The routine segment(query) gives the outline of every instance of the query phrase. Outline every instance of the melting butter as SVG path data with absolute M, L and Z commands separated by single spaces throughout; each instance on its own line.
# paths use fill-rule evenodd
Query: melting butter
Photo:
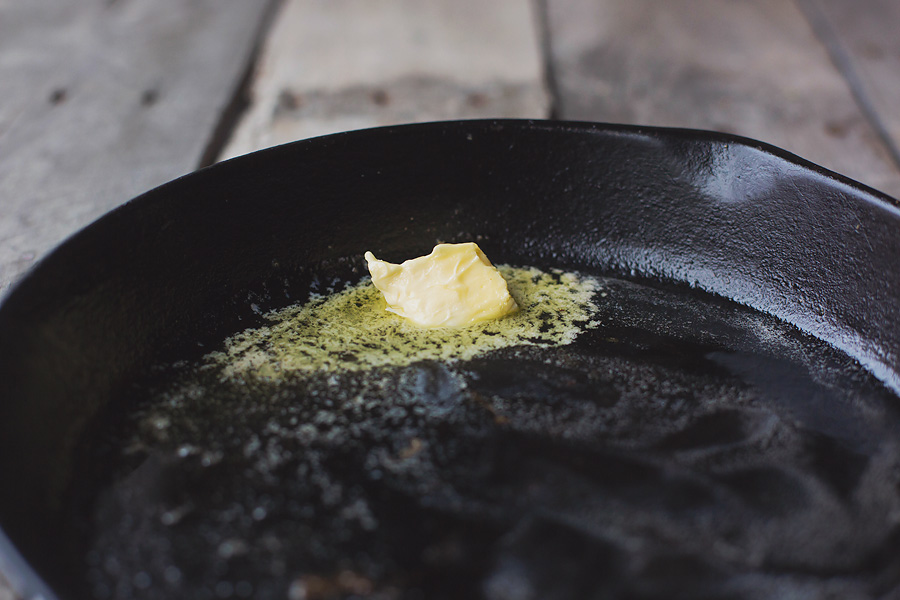
M 438 244 L 429 255 L 408 260 L 399 265 L 376 259 L 372 252 L 366 252 L 365 257 L 373 283 L 384 295 L 388 310 L 423 327 L 459 327 L 502 317 L 516 310 L 518 305 L 509 293 L 506 281 L 474 242 L 455 244 Z
M 480 322 L 465 328 L 423 328 L 386 311 L 385 299 L 368 278 L 344 290 L 266 315 L 271 324 L 257 329 L 249 329 L 228 339 L 224 350 L 207 356 L 221 367 L 224 378 L 262 377 L 274 379 L 307 375 L 319 372 L 356 371 L 389 366 L 404 366 L 422 360 L 458 361 L 470 359 L 494 350 L 518 345 L 555 346 L 571 343 L 584 329 L 596 327 L 593 299 L 600 286 L 596 279 L 574 273 L 499 266 L 519 310 L 500 319 Z

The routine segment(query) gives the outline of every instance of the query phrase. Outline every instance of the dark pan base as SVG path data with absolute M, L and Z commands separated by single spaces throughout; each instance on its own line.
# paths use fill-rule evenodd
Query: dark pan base
M 554 598 L 871 598 L 900 583 L 900 540 L 883 526 L 900 506 L 900 422 L 891 394 L 853 360 L 773 318 L 694 292 L 607 278 L 597 303 L 602 326 L 559 349 L 513 348 L 452 365 L 428 362 L 370 373 L 273 384 L 257 380 L 221 383 L 218 371 L 182 364 L 162 369 L 136 413 L 109 416 L 88 450 L 79 498 L 74 534 L 88 561 L 73 564 L 85 594 L 98 598 L 484 598 L 488 600 Z

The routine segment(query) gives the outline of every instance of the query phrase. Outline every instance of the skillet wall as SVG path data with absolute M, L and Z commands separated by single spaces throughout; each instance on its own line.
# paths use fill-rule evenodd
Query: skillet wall
M 149 361 L 199 353 L 198 341 L 211 342 L 256 321 L 251 305 L 284 306 L 299 272 L 322 261 L 353 256 L 361 268 L 365 249 L 394 262 L 428 251 L 435 242 L 477 240 L 495 262 L 537 263 L 677 281 L 711 291 L 774 314 L 837 345 L 864 363 L 896 391 L 900 388 L 900 274 L 894 263 L 900 252 L 900 212 L 884 198 L 748 140 L 697 132 L 579 124 L 501 121 L 427 124 L 343 134 L 301 142 L 230 161 L 160 187 L 111 213 L 64 244 L 19 284 L 0 309 L 0 483 L 0 525 L 29 561 L 54 584 L 57 554 L 66 551 L 54 543 L 59 495 L 67 480 L 73 445 L 85 424 Z

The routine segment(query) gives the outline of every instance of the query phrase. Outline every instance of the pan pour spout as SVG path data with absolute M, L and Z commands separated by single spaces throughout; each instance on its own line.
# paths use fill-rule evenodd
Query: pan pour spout
M 510 294 L 505 279 L 474 242 L 457 244 L 438 244 L 429 255 L 408 260 L 399 265 L 379 260 L 370 252 L 364 253 L 374 285 L 384 294 L 388 310 L 423 327 L 458 327 L 499 318 L 517 310 L 517 303 Z

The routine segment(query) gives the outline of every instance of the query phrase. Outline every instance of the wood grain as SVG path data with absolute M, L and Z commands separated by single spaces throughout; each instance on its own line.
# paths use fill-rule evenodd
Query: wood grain
M 287 0 L 263 51 L 251 89 L 252 104 L 222 157 L 229 157 L 276 144 L 339 131 L 398 123 L 463 118 L 494 117 L 545 118 L 549 113 L 549 100 L 544 83 L 539 29 L 531 0 Z
M 885 145 L 857 104 L 848 85 L 796 5 L 782 0 L 546 0 L 553 72 L 558 90 L 558 111 L 563 118 L 709 129 L 748 136 L 768 142 L 894 195 L 900 195 L 900 176 Z
M 134 195 L 195 169 L 244 72 L 271 1 L 231 0 L 0 0 L 0 193 L 0 290 L 63 238 Z

